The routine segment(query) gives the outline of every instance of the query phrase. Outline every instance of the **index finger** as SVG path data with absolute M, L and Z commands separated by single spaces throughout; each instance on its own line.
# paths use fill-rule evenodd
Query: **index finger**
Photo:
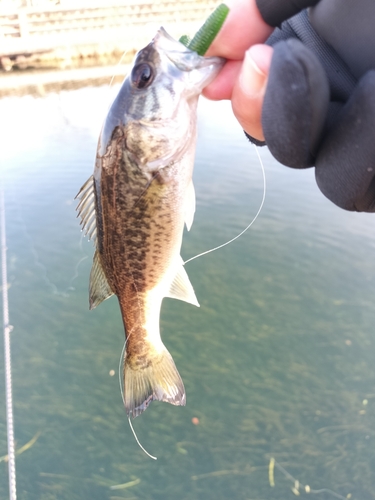
M 265 41 L 273 30 L 263 19 L 256 5 L 256 0 L 223 0 L 230 10 L 227 17 L 221 29 L 205 55 L 208 56 L 220 56 L 229 59 L 234 59 L 239 60 L 243 59 L 245 52 L 249 47 L 257 43 L 261 43 Z

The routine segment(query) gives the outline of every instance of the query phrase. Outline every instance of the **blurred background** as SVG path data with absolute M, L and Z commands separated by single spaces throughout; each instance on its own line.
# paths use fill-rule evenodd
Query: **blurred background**
M 161 310 L 161 334 L 179 369 L 187 392 L 186 408 L 155 402 L 133 424 L 141 442 L 158 460 L 150 460 L 135 443 L 123 407 L 118 380 L 124 334 L 116 297 L 110 298 L 93 311 L 88 311 L 88 283 L 93 249 L 80 232 L 73 198 L 92 173 L 98 137 L 107 111 L 128 69 L 126 56 L 148 43 L 161 23 L 175 37 L 196 32 L 217 2 L 121 2 L 1 2 L 0 147 L 0 182 L 4 190 L 7 234 L 9 303 L 10 314 L 17 483 L 17 498 L 23 500 L 290 500 L 296 498 L 375 500 L 375 215 L 344 212 L 327 201 L 315 185 L 314 170 L 296 171 L 280 166 L 264 147 L 259 149 L 267 184 L 265 203 L 256 223 L 239 239 L 222 249 L 187 263 L 186 267 L 201 307 L 166 298 Z M 251 222 L 260 206 L 265 188 L 260 160 L 232 115 L 230 103 L 200 100 L 198 111 L 198 137 L 194 179 L 198 205 L 192 230 L 184 235 L 182 254 L 184 260 L 233 238 Z M 8 499 L 8 483 L 3 344 L 0 340 L 0 499 Z
M 71 71 L 63 77 L 59 85 L 65 88 L 79 85 L 79 81 L 86 79 L 97 81 L 110 75 L 115 77 L 124 72 L 124 68 L 116 68 L 114 73 L 104 68 L 109 65 L 129 63 L 138 49 L 148 43 L 160 25 L 167 25 L 171 35 L 178 37 L 182 34 L 194 34 L 218 3 L 214 0 L 182 0 L 177 2 L 160 0 L 146 2 L 139 0 L 111 0 L 107 1 L 69 0 L 0 0 L 0 69 L 2 73 L 0 81 L 0 95 L 9 94 L 14 87 L 18 87 L 18 92 L 28 93 L 32 90 L 42 92 L 55 84 L 56 74 L 46 73 L 41 70 L 91 68 L 90 71 Z M 15 80 L 14 76 L 23 69 L 23 78 Z

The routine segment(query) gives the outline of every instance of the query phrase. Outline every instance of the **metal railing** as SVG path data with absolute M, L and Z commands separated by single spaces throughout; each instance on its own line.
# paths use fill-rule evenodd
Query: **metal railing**
M 86 30 L 99 30 L 105 28 L 117 28 L 123 26 L 140 26 L 152 22 L 203 22 L 205 18 L 215 7 L 218 2 L 214 0 L 187 0 L 154 2 L 150 1 L 141 3 L 134 0 L 127 0 L 119 4 L 94 4 L 89 7 L 84 5 L 47 7 L 28 7 L 20 8 L 14 11 L 2 10 L 0 5 L 0 42 L 9 41 L 14 38 L 26 38 L 38 36 L 47 36 L 51 34 L 70 34 L 77 31 Z
M 218 0 L 165 0 L 153 1 L 125 0 L 121 2 L 114 0 L 110 3 L 76 2 L 67 1 L 63 4 L 52 6 L 49 1 L 37 6 L 26 6 L 16 9 L 2 8 L 0 3 L 0 62 L 8 61 L 11 67 L 11 60 L 40 53 L 63 49 L 79 51 L 80 47 L 96 46 L 96 51 L 110 52 L 111 47 L 120 48 L 124 51 L 137 49 L 148 41 L 145 37 L 145 26 L 150 25 L 179 26 L 179 34 L 189 33 L 193 34 L 218 4 Z

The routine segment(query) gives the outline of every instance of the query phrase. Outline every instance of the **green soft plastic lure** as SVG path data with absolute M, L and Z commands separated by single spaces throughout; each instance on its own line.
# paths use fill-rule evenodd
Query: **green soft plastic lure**
M 178 40 L 190 49 L 196 52 L 201 56 L 204 56 L 210 46 L 220 30 L 229 12 L 228 6 L 224 4 L 220 4 L 212 13 L 195 35 L 191 41 L 187 35 L 184 35 Z

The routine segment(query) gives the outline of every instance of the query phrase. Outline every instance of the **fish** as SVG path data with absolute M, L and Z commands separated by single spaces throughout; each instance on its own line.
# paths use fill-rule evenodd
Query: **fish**
M 203 88 L 215 78 L 225 61 L 217 57 L 202 57 L 171 37 L 164 28 L 160 28 L 150 43 L 136 54 L 132 68 L 122 85 L 108 112 L 99 137 L 93 175 L 84 184 L 76 197 L 79 201 L 77 208 L 83 231 L 94 243 L 95 248 L 89 286 L 89 301 L 91 310 L 111 296 L 117 295 L 125 332 L 125 350 L 123 364 L 123 399 L 128 418 L 139 416 L 154 399 L 180 406 L 186 405 L 185 388 L 171 355 L 161 340 L 159 323 L 162 300 L 166 297 L 182 300 L 194 305 L 199 304 L 180 255 L 184 226 L 190 231 L 195 213 L 195 193 L 192 179 L 197 133 L 197 102 Z

